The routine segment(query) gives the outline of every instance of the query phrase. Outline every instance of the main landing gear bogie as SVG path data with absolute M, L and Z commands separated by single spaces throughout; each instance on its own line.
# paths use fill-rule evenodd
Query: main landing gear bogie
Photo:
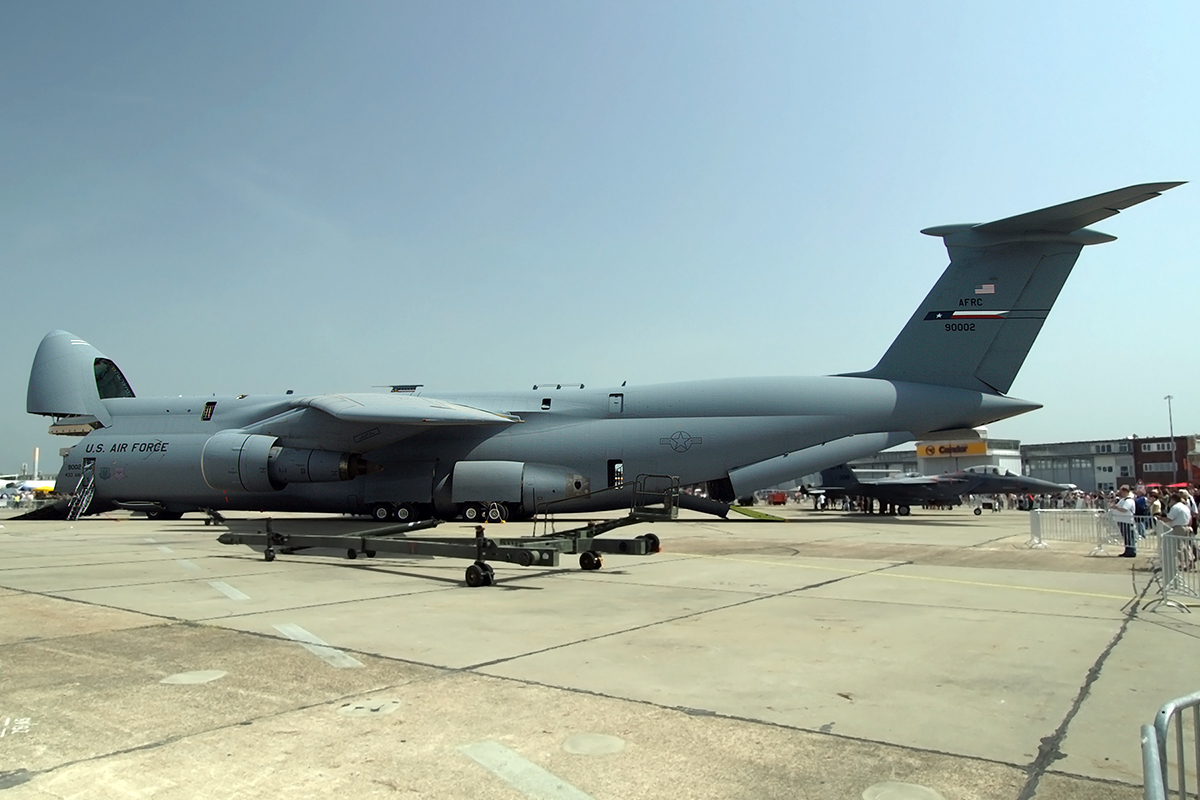
M 418 519 L 420 510 L 419 504 L 409 503 L 378 503 L 371 507 L 371 517 L 381 522 L 386 521 L 411 522 Z
M 486 522 L 491 523 L 497 523 L 506 521 L 510 518 L 511 512 L 508 504 L 497 502 L 485 503 L 469 502 L 460 505 L 460 514 L 463 520 L 470 523 Z

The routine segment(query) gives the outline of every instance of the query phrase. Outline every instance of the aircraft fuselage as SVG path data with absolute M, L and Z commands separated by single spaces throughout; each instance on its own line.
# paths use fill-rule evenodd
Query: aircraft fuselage
M 226 508 L 362 513 L 381 503 L 433 504 L 440 516 L 453 516 L 463 503 L 514 499 L 454 496 L 452 476 L 458 462 L 554 465 L 582 478 L 588 490 L 556 499 L 559 511 L 621 507 L 629 502 L 628 490 L 596 491 L 627 483 L 640 474 L 676 475 L 684 485 L 736 477 L 739 470 L 774 459 L 795 458 L 796 476 L 842 461 L 844 450 L 820 452 L 830 442 L 853 443 L 860 436 L 865 454 L 879 449 L 879 433 L 895 444 L 935 430 L 975 427 L 1038 407 L 1023 401 L 963 389 L 837 376 L 713 380 L 610 389 L 552 388 L 510 393 L 436 394 L 439 399 L 520 418 L 521 422 L 504 427 L 398 428 L 329 419 L 323 412 L 297 406 L 293 396 L 114 398 L 104 400 L 112 424 L 87 435 L 65 460 L 61 478 L 65 487 L 78 481 L 86 459 L 93 459 L 97 502 L 157 502 L 171 509 Z M 383 470 L 343 480 L 292 483 L 265 491 L 217 490 L 202 464 L 214 433 L 240 431 L 286 441 L 288 447 L 360 455 Z

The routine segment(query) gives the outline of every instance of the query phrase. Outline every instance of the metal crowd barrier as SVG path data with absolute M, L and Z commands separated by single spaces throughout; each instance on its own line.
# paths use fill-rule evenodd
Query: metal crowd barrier
M 1196 768 L 1200 763 L 1200 691 L 1164 704 L 1157 714 L 1153 725 L 1143 725 L 1141 731 L 1144 789 L 1144 800 L 1168 800 L 1173 797 L 1183 800 L 1197 796 L 1200 786 Z M 1168 751 L 1169 732 L 1174 727 L 1174 761 Z
M 1105 547 L 1125 548 L 1119 527 L 1107 509 L 1035 509 L 1030 512 L 1030 539 L 1025 545 L 1032 549 L 1049 547 L 1047 541 L 1090 543 L 1095 545 L 1088 556 L 1104 556 L 1111 555 Z M 1137 547 L 1139 555 L 1158 556 L 1160 536 L 1171 529 L 1153 517 L 1140 516 L 1134 518 L 1135 535 L 1139 536 Z
M 1179 535 L 1164 532 L 1159 538 L 1161 542 L 1159 567 L 1154 576 L 1159 585 L 1160 596 L 1145 605 L 1147 611 L 1161 606 L 1166 606 L 1190 613 L 1189 600 L 1194 604 L 1200 601 L 1200 563 L 1196 537 L 1189 534 Z

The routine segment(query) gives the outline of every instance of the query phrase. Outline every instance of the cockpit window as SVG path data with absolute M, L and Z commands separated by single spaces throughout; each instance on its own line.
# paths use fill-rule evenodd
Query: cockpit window
M 95 379 L 100 399 L 121 398 L 133 398 L 135 395 L 126 379 L 117 366 L 111 360 L 98 358 L 94 362 Z

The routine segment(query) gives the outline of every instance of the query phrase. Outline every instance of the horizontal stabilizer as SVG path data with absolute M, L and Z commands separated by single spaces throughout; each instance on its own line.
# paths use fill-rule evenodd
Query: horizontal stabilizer
M 988 233 L 1025 233 L 1035 231 L 1044 231 L 1060 233 L 1071 233 L 1117 214 L 1122 210 L 1159 196 L 1163 192 L 1179 185 L 1183 182 L 1165 182 L 1137 185 L 1117 190 L 988 223 L 975 226 L 976 230 Z
M 927 235 L 943 237 L 947 245 L 984 246 L 1017 241 L 1044 241 L 1052 239 L 1074 242 L 1082 245 L 1113 241 L 1115 237 L 1095 231 L 1084 231 L 1087 226 L 1115 215 L 1125 209 L 1159 196 L 1163 192 L 1184 182 L 1162 182 L 1128 187 L 991 222 L 975 224 L 958 224 L 930 227 L 920 231 Z

